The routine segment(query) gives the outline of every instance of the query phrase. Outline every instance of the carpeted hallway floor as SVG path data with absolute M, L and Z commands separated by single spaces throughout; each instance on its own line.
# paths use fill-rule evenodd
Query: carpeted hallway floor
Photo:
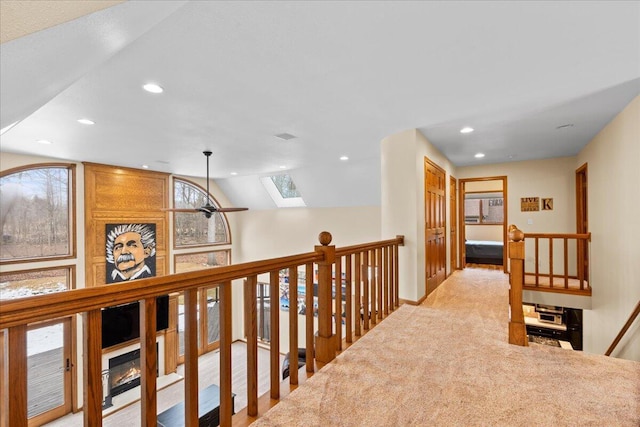
M 640 426 L 640 363 L 535 344 L 525 348 L 507 344 L 508 304 L 508 277 L 499 271 L 468 269 L 455 273 L 419 306 L 404 305 L 255 422 L 254 426 L 613 426 Z

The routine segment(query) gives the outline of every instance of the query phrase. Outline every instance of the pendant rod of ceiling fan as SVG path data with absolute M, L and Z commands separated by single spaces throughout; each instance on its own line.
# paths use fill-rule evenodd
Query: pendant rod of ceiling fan
M 206 150 L 202 152 L 206 157 L 207 170 L 206 173 L 207 180 L 206 182 L 207 196 L 206 194 L 207 200 L 207 205 L 211 204 L 209 188 L 209 159 L 212 154 L 211 150 Z

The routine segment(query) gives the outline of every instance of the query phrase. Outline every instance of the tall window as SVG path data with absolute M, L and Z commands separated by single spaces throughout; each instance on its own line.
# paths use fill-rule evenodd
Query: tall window
M 38 166 L 4 172 L 0 178 L 0 223 L 2 230 L 0 256 L 0 261 L 25 260 L 72 256 L 74 251 L 72 236 L 73 225 L 71 221 L 73 204 L 71 187 L 73 183 L 74 167 L 68 165 Z
M 220 213 L 214 213 L 210 218 L 206 218 L 204 214 L 200 213 L 188 213 L 176 212 L 174 215 L 174 244 L 176 248 L 183 247 L 230 243 L 227 220 L 224 215 Z M 218 203 L 211 196 L 207 197 L 206 191 L 197 185 L 188 181 L 180 179 L 174 179 L 174 206 L 177 208 L 191 208 L 196 209 L 206 204 L 208 198 L 214 206 L 218 207 Z
M 465 193 L 465 224 L 502 224 L 504 221 L 504 213 L 503 198 L 501 193 Z

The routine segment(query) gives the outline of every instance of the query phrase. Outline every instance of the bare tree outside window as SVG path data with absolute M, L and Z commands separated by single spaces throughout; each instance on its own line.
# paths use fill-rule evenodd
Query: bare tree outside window
M 226 219 L 222 213 L 214 213 L 208 220 L 202 213 L 186 213 L 176 212 L 174 215 L 174 238 L 176 247 L 229 243 L 228 229 Z M 174 207 L 179 208 L 197 208 L 207 204 L 207 196 L 206 192 L 194 184 L 182 180 L 174 179 Z M 216 201 L 210 198 L 211 203 L 218 208 Z
M 70 169 L 66 167 L 43 167 L 15 172 L 0 178 L 0 224 L 2 228 L 2 238 L 0 248 L 0 259 L 5 260 L 62 256 L 69 255 L 71 251 L 70 238 Z

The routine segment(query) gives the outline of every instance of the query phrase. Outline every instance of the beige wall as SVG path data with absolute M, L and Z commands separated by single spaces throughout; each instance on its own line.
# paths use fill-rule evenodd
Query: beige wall
M 529 233 L 540 232 L 574 233 L 576 229 L 575 212 L 575 157 L 565 157 L 551 159 L 502 163 L 497 164 L 458 168 L 458 178 L 477 178 L 499 176 L 507 176 L 507 224 L 516 224 L 521 230 Z M 553 198 L 553 210 L 549 211 L 527 212 L 522 212 L 520 208 L 520 199 L 525 197 Z M 526 241 L 526 252 L 525 268 L 529 271 L 535 270 L 535 261 L 533 241 Z M 561 251 L 556 251 L 554 258 L 554 267 L 563 265 Z M 540 271 L 548 271 L 548 260 L 545 256 L 539 263 Z M 570 272 L 575 271 L 575 260 L 570 265 Z M 570 260 L 575 258 L 570 252 Z
M 640 126 L 640 96 L 636 98 L 616 117 L 578 154 L 574 168 L 588 163 L 588 203 L 589 229 L 592 233 L 591 254 L 593 295 L 592 300 L 592 310 L 585 312 L 585 327 L 588 332 L 585 336 L 586 350 L 597 353 L 604 353 L 628 318 L 640 298 L 640 276 L 638 264 L 640 259 Z M 618 346 L 613 356 L 640 361 L 640 319 L 637 319 Z
M 465 225 L 465 240 L 477 240 L 496 241 L 503 242 L 503 225 Z
M 418 301 L 426 294 L 425 271 L 425 247 L 424 224 L 425 220 L 424 179 L 424 157 L 428 158 L 446 171 L 446 192 L 447 219 L 446 236 L 450 235 L 450 225 L 448 220 L 449 204 L 449 176 L 456 173 L 451 163 L 416 129 L 411 129 L 386 137 L 381 143 L 381 223 L 382 237 L 400 235 L 405 235 L 405 246 L 399 250 L 400 264 L 400 298 L 412 301 Z M 447 254 L 450 251 L 450 242 L 447 240 Z M 450 272 L 449 256 L 447 255 L 447 267 Z

